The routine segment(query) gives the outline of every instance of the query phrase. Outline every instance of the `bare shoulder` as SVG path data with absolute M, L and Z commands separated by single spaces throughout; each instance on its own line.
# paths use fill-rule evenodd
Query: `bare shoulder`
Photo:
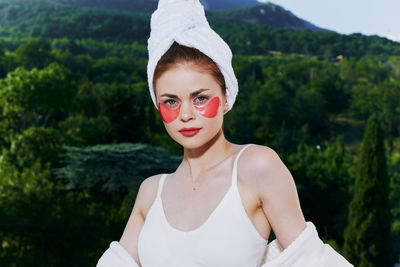
M 160 179 L 162 175 L 163 174 L 159 174 L 148 177 L 141 182 L 135 201 L 132 213 L 134 212 L 138 214 L 142 217 L 143 220 L 145 220 L 147 213 L 154 201 L 156 197 L 157 192 Z
M 241 158 L 245 158 L 250 161 L 263 161 L 265 164 L 265 160 L 269 160 L 273 158 L 274 157 L 279 157 L 275 151 L 271 148 L 270 147 L 256 144 L 252 144 L 244 151 L 242 156 L 241 157 Z
M 257 145 L 252 145 L 243 152 L 243 157 L 242 162 L 238 161 L 238 171 L 242 167 L 241 175 L 245 176 L 245 179 L 259 199 L 263 210 L 281 246 L 285 248 L 305 229 L 306 225 L 304 217 L 301 208 L 293 176 L 275 151 L 269 147 Z
M 143 219 L 145 219 L 149 210 L 155 199 L 157 194 L 159 182 L 161 177 L 164 174 L 158 174 L 149 177 L 142 181 L 135 201 L 135 205 L 138 204 L 140 208 L 141 215 L 143 216 Z
M 158 183 L 160 178 L 163 174 L 156 174 L 158 175 L 151 176 L 143 180 L 139 188 L 133 208 L 123 233 L 119 242 L 135 260 L 139 264 L 138 249 L 138 237 L 142 227 L 144 223 L 147 212 L 151 206 L 156 196 L 158 187 Z
M 284 191 L 288 187 L 294 188 L 295 186 L 294 180 L 290 172 L 279 156 L 276 151 L 269 147 L 255 144 L 248 147 L 242 154 L 238 163 L 238 174 L 241 176 L 244 183 L 254 190 L 254 193 L 258 195 L 260 199 L 266 201 L 266 198 L 272 197 L 278 192 Z
M 286 167 L 279 156 L 276 151 L 269 147 L 261 145 L 253 144 L 247 148 L 242 154 L 238 163 L 238 169 L 241 169 L 242 174 L 247 177 L 260 178 L 260 177 L 264 178 L 269 177 L 272 173 L 280 170 L 282 171 L 286 169 Z M 254 180 L 253 178 L 249 180 Z

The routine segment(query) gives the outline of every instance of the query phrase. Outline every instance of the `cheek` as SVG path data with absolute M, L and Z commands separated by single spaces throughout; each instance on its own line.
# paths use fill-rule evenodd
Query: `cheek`
M 207 105 L 200 107 L 195 105 L 195 108 L 199 113 L 201 115 L 208 118 L 212 118 L 216 116 L 217 115 L 220 103 L 220 101 L 219 97 L 215 97 L 211 99 Z
M 175 109 L 171 109 L 167 107 L 164 103 L 159 102 L 158 107 L 159 105 L 159 111 L 162 119 L 165 123 L 169 123 L 177 119 L 178 116 L 180 112 L 180 106 L 181 108 L 180 104 L 179 107 Z

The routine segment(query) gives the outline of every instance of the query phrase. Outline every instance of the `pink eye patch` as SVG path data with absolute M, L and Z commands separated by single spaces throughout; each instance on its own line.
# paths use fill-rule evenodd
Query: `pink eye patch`
M 218 112 L 219 104 L 220 106 L 220 101 L 219 97 L 214 97 L 204 106 L 199 106 L 195 105 L 195 109 L 203 116 L 208 118 L 212 118 L 216 116 Z
M 165 123 L 169 123 L 177 119 L 178 116 L 180 112 L 181 105 L 177 106 L 179 107 L 175 109 L 172 109 L 166 106 L 164 103 L 160 102 L 159 103 L 159 111 L 162 119 Z

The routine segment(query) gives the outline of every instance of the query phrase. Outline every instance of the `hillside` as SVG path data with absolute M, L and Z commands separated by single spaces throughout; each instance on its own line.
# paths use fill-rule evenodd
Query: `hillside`
M 281 6 L 270 3 L 250 7 L 238 8 L 216 11 L 211 14 L 211 17 L 220 18 L 230 18 L 231 20 L 247 22 L 259 25 L 266 25 L 275 27 L 288 28 L 296 30 L 326 31 L 326 30 L 318 27 L 309 22 L 299 18 L 294 15 L 289 11 L 281 7 Z
M 200 0 L 201 4 L 202 3 L 206 10 L 213 11 L 217 10 L 234 8 L 245 7 L 259 6 L 261 3 L 255 0 Z

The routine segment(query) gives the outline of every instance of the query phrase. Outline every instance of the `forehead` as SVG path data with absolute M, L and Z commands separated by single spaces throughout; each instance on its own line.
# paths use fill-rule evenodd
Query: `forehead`
M 220 90 L 220 86 L 212 75 L 203 71 L 201 71 L 191 66 L 185 65 L 183 66 L 179 66 L 164 72 L 156 82 L 155 86 L 157 89 L 157 95 L 160 95 L 164 93 L 173 93 L 177 95 L 187 95 L 194 91 L 201 89 L 211 89 L 206 92 L 214 92 Z

